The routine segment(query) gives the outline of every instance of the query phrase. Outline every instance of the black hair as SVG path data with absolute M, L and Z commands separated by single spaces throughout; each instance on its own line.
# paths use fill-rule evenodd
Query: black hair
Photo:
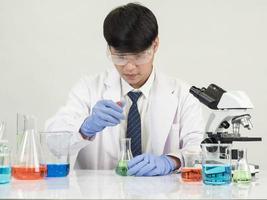
M 109 46 L 111 46 L 116 50 L 123 53 L 138 53 L 148 48 L 156 38 L 158 35 L 158 26 L 156 18 L 151 10 L 137 3 L 130 3 L 116 8 L 109 13 L 104 20 L 103 29 L 104 36 Z

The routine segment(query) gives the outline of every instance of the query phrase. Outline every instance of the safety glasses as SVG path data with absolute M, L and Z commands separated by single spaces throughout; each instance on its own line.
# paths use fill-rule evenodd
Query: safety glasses
M 136 54 L 128 53 L 111 53 L 110 46 L 108 46 L 107 50 L 107 54 L 110 60 L 116 65 L 125 65 L 129 62 L 136 65 L 141 65 L 145 64 L 149 62 L 153 55 L 153 46 L 152 44 L 149 48 L 142 52 Z

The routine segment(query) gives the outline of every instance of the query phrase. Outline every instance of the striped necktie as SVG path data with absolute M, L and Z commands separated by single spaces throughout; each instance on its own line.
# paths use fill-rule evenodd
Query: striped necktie
M 142 153 L 141 136 L 141 121 L 140 116 L 137 105 L 138 98 L 142 95 L 142 92 L 129 92 L 128 95 L 132 102 L 128 115 L 127 130 L 127 138 L 131 138 L 131 149 L 133 156 L 134 157 L 141 154 Z

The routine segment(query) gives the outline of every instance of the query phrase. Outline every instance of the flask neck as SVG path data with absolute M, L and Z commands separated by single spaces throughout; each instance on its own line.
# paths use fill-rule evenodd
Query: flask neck
M 36 129 L 36 119 L 34 117 L 30 116 L 24 116 L 24 131 L 35 131 Z
M 127 138 L 123 138 L 123 140 L 122 138 L 120 142 L 121 154 L 121 160 L 129 160 L 133 158 L 131 150 L 131 139 Z
M 238 151 L 238 156 L 239 160 L 245 159 L 246 161 L 247 159 L 247 153 L 246 149 L 242 149 Z

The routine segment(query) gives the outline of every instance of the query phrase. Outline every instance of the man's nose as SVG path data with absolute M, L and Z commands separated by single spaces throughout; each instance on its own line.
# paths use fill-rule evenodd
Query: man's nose
M 136 67 L 136 65 L 130 60 L 129 59 L 127 63 L 124 67 L 124 70 L 127 72 L 134 70 Z

